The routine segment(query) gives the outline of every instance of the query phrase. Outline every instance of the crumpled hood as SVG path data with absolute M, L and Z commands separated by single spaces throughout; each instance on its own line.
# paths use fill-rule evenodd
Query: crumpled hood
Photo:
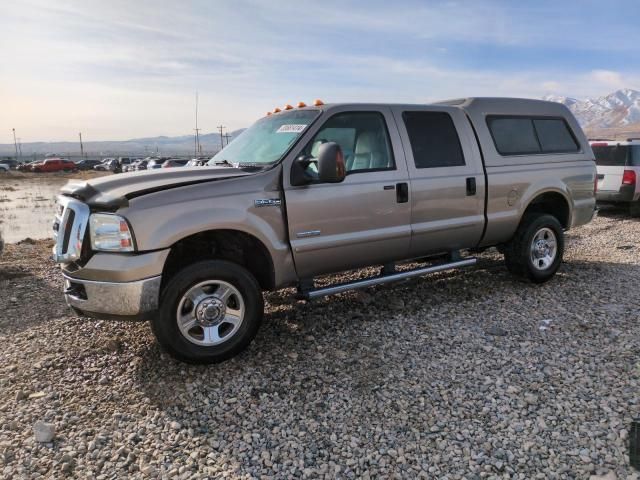
M 78 199 L 94 207 L 112 210 L 127 206 L 129 199 L 146 194 L 168 189 L 200 183 L 209 182 L 250 175 L 251 173 L 240 169 L 228 167 L 208 167 L 181 167 L 117 174 L 101 177 L 87 181 L 79 180 L 71 180 L 61 189 L 61 193 Z

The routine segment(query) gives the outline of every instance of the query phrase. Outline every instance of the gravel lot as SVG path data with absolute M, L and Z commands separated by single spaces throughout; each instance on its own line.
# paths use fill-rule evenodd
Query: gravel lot
M 570 232 L 565 264 L 556 279 L 540 287 L 513 281 L 496 253 L 484 253 L 477 268 L 329 298 L 308 304 L 291 300 L 287 292 L 269 294 L 264 325 L 248 352 L 222 365 L 207 367 L 177 364 L 159 350 L 146 323 L 105 322 L 73 317 L 64 304 L 57 268 L 47 260 L 47 241 L 9 245 L 0 260 L 0 474 L 5 478 L 92 478 L 255 478 L 590 478 L 640 478 L 628 464 L 628 426 L 640 409 L 640 221 L 609 210 L 588 225 Z

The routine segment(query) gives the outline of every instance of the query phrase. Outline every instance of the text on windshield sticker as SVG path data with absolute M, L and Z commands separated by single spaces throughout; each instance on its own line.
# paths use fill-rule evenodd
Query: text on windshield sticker
M 301 132 L 305 129 L 307 125 L 301 124 L 285 124 L 287 125 L 282 125 L 277 131 L 276 133 L 299 133 Z

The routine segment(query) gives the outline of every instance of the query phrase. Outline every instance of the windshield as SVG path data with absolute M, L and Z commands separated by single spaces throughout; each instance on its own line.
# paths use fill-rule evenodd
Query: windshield
M 214 165 L 228 162 L 235 165 L 269 165 L 279 161 L 292 145 L 320 113 L 316 110 L 296 110 L 267 116 L 259 120 L 241 134 L 212 158 L 207 164 Z

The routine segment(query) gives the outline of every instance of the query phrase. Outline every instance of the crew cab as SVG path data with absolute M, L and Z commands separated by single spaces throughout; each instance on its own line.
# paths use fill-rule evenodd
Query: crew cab
M 31 166 L 31 171 L 39 173 L 48 172 L 56 172 L 63 171 L 68 172 L 77 171 L 78 169 L 76 165 L 73 161 L 68 160 L 59 158 L 48 158 L 43 161 L 36 163 Z
M 640 216 L 640 139 L 634 139 L 630 138 L 625 141 L 605 140 L 595 140 L 590 142 L 596 160 L 598 179 L 596 198 L 599 203 L 607 203 L 627 205 L 632 216 Z
M 63 188 L 54 225 L 54 259 L 61 263 L 67 303 L 80 314 L 108 318 L 148 319 L 158 340 L 176 359 L 207 364 L 224 360 L 246 348 L 257 333 L 263 314 L 263 291 L 297 286 L 298 297 L 305 300 L 475 264 L 474 253 L 494 246 L 503 252 L 507 268 L 518 278 L 538 283 L 550 280 L 562 263 L 565 230 L 588 223 L 594 215 L 596 168 L 590 145 L 570 111 L 561 104 L 533 100 L 494 98 L 469 98 L 425 105 L 353 104 L 323 104 L 275 109 L 253 125 L 211 159 L 207 167 L 164 169 L 69 183 Z M 347 283 L 316 285 L 318 276 L 368 266 L 380 266 L 380 274 Z M 410 261 L 413 265 L 397 270 L 398 263 Z

